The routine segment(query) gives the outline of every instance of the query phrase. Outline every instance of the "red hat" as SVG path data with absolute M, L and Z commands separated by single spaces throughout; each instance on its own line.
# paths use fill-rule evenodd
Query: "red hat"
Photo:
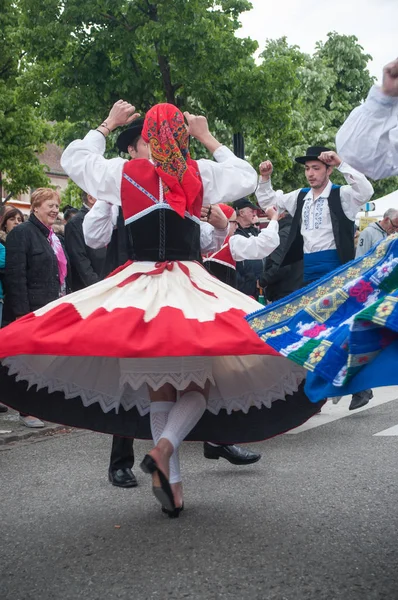
M 218 205 L 226 217 L 229 219 L 232 217 L 234 212 L 235 212 L 233 207 L 226 204 L 220 203 Z

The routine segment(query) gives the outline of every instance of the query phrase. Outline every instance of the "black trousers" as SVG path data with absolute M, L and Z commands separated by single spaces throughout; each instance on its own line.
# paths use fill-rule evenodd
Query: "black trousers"
M 133 439 L 119 436 L 113 436 L 112 448 L 111 452 L 109 470 L 111 471 L 115 471 L 122 468 L 132 468 L 134 463 Z

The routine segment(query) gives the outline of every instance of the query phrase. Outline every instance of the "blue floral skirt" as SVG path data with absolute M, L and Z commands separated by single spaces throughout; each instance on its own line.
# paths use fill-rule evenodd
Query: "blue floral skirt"
M 318 281 L 273 304 L 246 317 L 250 325 L 263 341 L 281 354 L 306 368 L 308 372 L 305 392 L 314 403 L 325 397 L 349 394 L 369 388 L 398 384 L 398 235 L 396 234 L 381 242 L 365 255 L 337 269 Z

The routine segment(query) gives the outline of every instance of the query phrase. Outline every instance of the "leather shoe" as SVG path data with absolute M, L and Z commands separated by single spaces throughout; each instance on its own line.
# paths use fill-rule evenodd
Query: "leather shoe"
M 366 390 L 353 394 L 352 399 L 349 406 L 349 410 L 354 410 L 362 407 L 368 404 L 369 400 L 373 398 L 373 394 L 372 390 Z
M 220 458 L 224 458 L 233 465 L 245 465 L 252 464 L 260 460 L 261 454 L 253 452 L 235 445 L 218 445 L 214 446 L 206 442 L 204 444 L 204 454 L 205 458 L 218 460 Z
M 111 484 L 117 487 L 128 488 L 137 487 L 138 483 L 135 476 L 130 468 L 120 468 L 120 469 L 109 471 L 109 480 Z

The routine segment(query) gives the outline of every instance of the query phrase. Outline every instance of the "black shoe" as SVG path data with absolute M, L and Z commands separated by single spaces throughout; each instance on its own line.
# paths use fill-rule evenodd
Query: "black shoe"
M 180 513 L 184 510 L 184 505 L 183 503 L 181 507 L 175 507 L 174 510 L 169 510 L 163 506 L 162 507 L 162 513 L 167 514 L 169 518 L 179 518 Z
M 138 483 L 135 476 L 130 468 L 122 468 L 115 470 L 109 470 L 109 480 L 111 484 L 117 487 L 128 488 L 137 487 Z
M 349 410 L 354 410 L 362 407 L 368 404 L 369 400 L 373 398 L 373 394 L 372 390 L 366 390 L 353 394 L 351 402 L 349 406 Z
M 0 403 L 0 413 L 6 413 L 8 411 L 8 407 Z
M 159 476 L 160 486 L 152 486 L 152 490 L 155 497 L 162 505 L 167 510 L 171 512 L 175 510 L 174 498 L 170 484 L 166 476 L 158 466 L 156 462 L 150 454 L 146 454 L 139 467 L 146 473 L 153 475 L 155 473 Z
M 220 445 L 214 446 L 206 442 L 204 444 L 204 457 L 210 459 L 215 459 L 224 458 L 232 464 L 237 465 L 246 465 L 254 463 L 260 460 L 262 454 L 255 453 L 235 445 Z

